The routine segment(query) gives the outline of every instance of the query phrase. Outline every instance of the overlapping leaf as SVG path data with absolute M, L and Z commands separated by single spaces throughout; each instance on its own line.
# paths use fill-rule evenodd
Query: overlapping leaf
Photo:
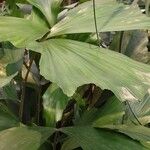
M 14 127 L 19 125 L 19 120 L 13 115 L 11 111 L 8 110 L 8 109 L 4 104 L 0 103 L 0 131 L 8 128 Z
M 29 4 L 30 3 L 41 11 L 45 17 L 51 27 L 55 24 L 57 20 L 57 16 L 59 11 L 57 10 L 59 10 L 59 6 L 60 6 L 62 0 L 28 0 Z
M 150 28 L 150 18 L 146 17 L 140 10 L 137 5 L 131 6 L 126 5 L 119 3 L 118 3 L 114 0 L 106 0 L 108 1 L 102 0 L 97 0 L 96 3 L 96 14 L 98 30 L 99 32 L 116 31 L 128 30 L 139 29 L 146 29 Z M 93 10 L 93 5 L 91 0 L 90 2 L 86 2 L 73 9 L 69 11 L 65 18 L 63 19 L 52 28 L 50 36 L 55 36 L 64 34 L 79 33 L 84 33 L 95 32 L 94 20 L 93 15 L 94 17 Z
M 15 77 L 16 74 L 10 75 L 12 76 L 7 76 L 6 74 L 2 74 L 1 76 L 0 74 L 0 87 L 2 87 L 9 83 L 12 79 L 14 77 Z M 1 71 L 1 67 L 0 69 Z
M 68 135 L 69 135 L 69 143 L 70 143 L 69 145 L 67 140 L 63 145 L 62 150 L 71 150 L 80 146 L 84 149 L 82 150 L 99 150 L 97 149 L 104 150 L 121 150 L 119 149 L 126 150 L 132 150 L 134 146 L 135 148 L 136 146 L 136 150 L 149 150 L 138 143 L 122 135 L 116 134 L 115 133 L 99 129 L 98 130 L 88 126 L 80 126 L 78 127 L 73 127 L 63 128 L 60 130 Z
M 125 122 L 124 119 L 126 119 L 126 117 L 122 115 L 117 115 L 122 112 L 125 108 L 123 108 L 123 104 L 119 103 L 119 101 L 115 98 L 111 100 L 110 100 L 103 106 L 98 119 L 93 123 L 93 126 L 99 128 L 115 130 L 117 132 L 119 132 L 127 135 L 135 140 L 137 140 L 141 142 L 143 144 L 144 142 L 144 146 L 149 147 L 150 147 L 150 143 L 149 145 L 150 139 L 150 132 L 149 128 L 145 127 L 141 125 L 136 125 L 132 123 L 129 123 L 131 124 Z M 147 112 L 149 107 L 147 106 L 145 106 L 146 102 L 143 101 L 139 102 L 142 105 L 137 105 L 129 106 L 134 110 L 131 110 L 135 113 L 136 113 L 135 108 L 136 109 L 138 110 L 137 112 L 142 112 L 144 111 L 143 109 L 145 108 L 145 114 Z M 135 102 L 136 105 L 138 102 Z M 146 108 L 147 107 L 147 110 Z M 125 123 L 127 124 L 124 124 Z
M 117 96 L 117 97 L 123 101 L 126 100 L 133 100 L 142 99 L 150 86 L 150 68 L 149 66 L 132 60 L 123 55 L 104 49 L 88 44 L 80 42 L 70 40 L 60 39 L 52 39 L 41 43 L 36 42 L 31 44 L 28 48 L 35 50 L 39 50 L 42 54 L 40 65 L 41 74 L 47 79 L 55 83 L 62 88 L 63 92 L 69 96 L 73 95 L 73 94 L 78 87 L 84 84 L 93 83 L 99 86 L 103 89 L 109 89 L 113 91 Z
M 10 82 L 11 79 L 16 75 L 17 71 L 21 68 L 22 62 L 23 53 L 24 53 L 23 49 L 18 49 L 12 46 L 10 43 L 6 42 L 4 43 L 2 43 L 2 47 L 0 49 L 0 84 L 1 82 L 0 87 L 1 87 L 5 85 Z
M 149 90 L 141 101 L 130 102 L 130 106 L 132 109 L 132 113 L 131 111 L 127 106 L 127 113 L 126 118 L 127 116 L 126 123 L 132 123 L 130 122 L 134 123 L 133 122 L 137 124 L 139 124 L 135 118 L 135 116 L 137 117 L 140 123 L 144 125 L 150 123 L 150 92 Z M 133 114 L 134 112 L 134 116 Z
M 1 93 L 0 98 L 1 99 L 6 99 L 15 101 L 18 100 L 17 91 L 16 90 L 16 86 L 13 84 L 11 83 L 5 86 L 1 89 L 0 90 L 0 95 Z
M 135 125 L 137 126 L 133 125 L 105 125 L 107 126 L 103 126 L 103 128 L 108 128 L 113 130 L 117 130 L 115 131 L 123 133 L 136 140 L 140 140 L 139 141 L 144 143 L 144 145 L 150 148 L 150 142 L 149 144 L 150 140 L 150 129 L 146 127 L 138 125 L 139 126 Z M 99 126 L 97 123 L 97 127 Z
M 86 110 L 81 116 L 75 119 L 74 124 L 77 126 L 85 126 L 90 125 L 94 126 L 95 124 L 102 125 L 102 126 L 105 125 L 110 124 L 108 125 L 113 124 L 119 124 L 122 120 L 122 118 L 124 114 L 124 108 L 122 103 L 115 97 L 115 96 L 111 98 L 107 100 L 107 101 L 100 109 L 96 108 L 94 110 L 94 108 L 90 110 Z
M 84 113 L 81 118 L 75 121 L 75 126 L 73 127 L 59 129 L 63 132 L 70 136 L 69 137 L 64 144 L 62 148 L 62 150 L 69 149 L 67 150 L 71 150 L 74 148 L 81 147 L 85 150 L 89 150 L 106 149 L 106 150 L 113 149 L 115 150 L 119 149 L 123 149 L 128 150 L 133 149 L 132 145 L 133 146 L 140 150 L 149 148 L 148 142 L 150 138 L 149 133 L 150 132 L 148 128 L 141 126 L 130 126 L 120 124 L 119 121 L 116 125 L 116 119 L 119 118 L 116 114 L 123 111 L 123 106 L 115 97 L 113 98 L 108 100 L 104 106 L 100 109 L 89 111 Z M 122 133 L 124 134 L 134 139 L 132 141 L 129 137 L 128 139 L 127 137 L 117 133 L 118 132 Z M 141 143 L 145 143 L 143 147 L 139 144 L 136 142 L 134 140 L 139 140 Z M 99 128 L 103 128 L 104 129 L 97 130 L 93 127 Z M 116 133 L 112 131 L 106 129 L 116 130 L 117 132 Z M 115 118 L 111 116 L 115 116 L 116 118 L 115 120 L 111 118 Z M 98 120 L 96 119 L 99 118 Z
M 32 21 L 20 18 L 12 17 L 8 17 L 4 16 L 6 17 L 0 17 L 0 41 L 6 41 L 13 42 L 11 43 L 17 47 L 25 47 L 27 43 L 31 42 L 32 40 L 36 40 L 42 37 L 48 30 L 48 29 L 43 27 L 38 24 L 33 23 Z
M 33 150 L 37 150 L 46 140 L 54 131 L 54 129 L 52 128 L 44 128 L 36 127 L 32 128 L 28 127 L 14 127 L 0 132 L 0 148 L 3 150 L 8 150 L 11 146 L 11 150 L 28 150 L 26 149 Z
M 94 125 L 97 124 L 100 126 L 113 124 L 120 124 L 122 121 L 123 116 L 125 113 L 123 105 L 115 96 L 113 98 L 109 99 L 107 103 L 101 108 L 99 114 L 99 118 L 95 121 Z

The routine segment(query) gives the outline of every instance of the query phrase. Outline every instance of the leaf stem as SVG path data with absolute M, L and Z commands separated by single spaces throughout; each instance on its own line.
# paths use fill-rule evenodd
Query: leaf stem
M 122 51 L 122 43 L 123 39 L 124 31 L 122 31 L 121 30 L 120 35 L 119 48 L 119 53 L 123 52 Z
M 21 100 L 19 112 L 19 116 L 22 123 L 23 122 L 23 118 L 24 106 L 25 97 L 26 89 L 26 84 L 28 77 L 28 76 L 30 72 L 31 67 L 34 60 L 34 56 L 30 61 L 30 63 L 28 67 L 27 74 L 26 72 L 25 78 L 22 82 L 21 87 L 22 89 Z
M 99 35 L 97 24 L 96 13 L 96 11 L 95 6 L 96 8 L 95 0 L 93 0 L 93 7 L 94 19 L 95 27 L 97 38 L 99 48 L 101 45 Z
M 37 124 L 40 125 L 40 119 L 41 105 L 41 87 L 39 87 L 38 90 L 37 104 Z

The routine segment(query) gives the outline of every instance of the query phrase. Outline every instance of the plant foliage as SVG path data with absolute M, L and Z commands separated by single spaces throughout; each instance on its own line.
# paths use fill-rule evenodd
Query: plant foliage
M 132 1 L 125 3 L 114 0 L 83 0 L 79 1 L 73 0 L 18 0 L 12 1 L 8 0 L 0 5 L 1 10 L 0 21 L 0 150 L 7 150 L 11 148 L 13 150 L 71 150 L 75 149 L 92 150 L 131 150 L 134 148 L 137 150 L 150 150 L 150 132 L 149 128 L 150 120 L 150 75 L 149 32 L 150 26 L 149 9 L 149 4 L 147 1 L 138 3 Z

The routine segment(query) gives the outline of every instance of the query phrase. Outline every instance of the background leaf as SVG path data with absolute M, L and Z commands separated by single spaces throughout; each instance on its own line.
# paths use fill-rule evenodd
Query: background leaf
M 113 130 L 117 130 L 115 131 L 123 133 L 127 135 L 135 140 L 139 140 L 142 143 L 144 143 L 144 145 L 150 148 L 150 129 L 146 127 L 142 126 L 138 125 L 140 126 L 134 125 L 106 125 L 105 127 L 105 125 L 101 128 L 108 128 Z M 98 123 L 97 126 L 98 127 L 99 127 Z
M 18 100 L 17 91 L 16 90 L 16 86 L 12 83 L 11 83 L 7 85 L 2 88 L 1 91 L 0 99 L 4 99 L 13 100 L 15 101 Z
M 10 82 L 11 80 L 21 68 L 22 64 L 22 62 L 24 51 L 23 49 L 18 49 L 13 46 L 9 43 L 8 42 L 4 42 L 3 44 L 2 42 L 2 45 L 0 49 L 0 84 L 1 82 L 0 87 L 4 86 Z
M 122 53 L 133 59 L 144 63 L 149 64 L 150 60 L 149 43 L 149 36 L 148 31 L 144 30 L 133 30 L 131 31 L 127 31 L 115 32 L 115 35 L 111 33 L 110 34 L 112 35 L 113 39 L 109 47 L 109 49 L 113 50 L 114 51 L 118 51 L 116 52 Z
M 123 33 L 123 37 L 121 47 L 121 52 L 126 55 L 130 57 L 135 60 L 145 63 L 148 63 L 150 60 L 150 52 L 149 54 L 147 46 L 148 44 L 148 34 L 144 31 L 134 30 L 136 31 L 127 31 Z
M 141 124 L 145 125 L 149 123 L 150 123 L 150 92 L 148 89 L 148 91 L 144 97 L 141 101 L 130 102 L 130 106 L 135 115 L 138 119 Z M 133 115 L 133 114 L 129 108 L 127 106 L 126 109 L 126 113 L 127 111 L 126 118 L 126 123 L 133 123 L 131 122 L 137 123 L 137 121 Z
M 44 116 L 44 117 L 46 120 L 46 125 L 49 126 L 54 126 L 57 121 L 61 120 L 63 112 L 63 111 L 65 108 L 69 100 L 69 99 L 56 84 L 51 84 L 50 86 L 44 94 L 43 97 Z
M 118 31 L 126 30 L 141 29 L 146 29 L 150 28 L 150 18 L 146 17 L 140 10 L 137 5 L 132 6 L 121 4 L 123 3 L 118 3 L 114 0 L 106 0 L 108 1 L 102 0 L 96 0 L 96 13 L 98 30 L 99 32 Z M 92 0 L 88 2 L 82 3 L 82 4 L 71 10 L 67 13 L 66 17 L 56 24 L 51 30 L 50 37 L 64 34 L 81 33 L 86 33 L 95 32 L 94 18 L 93 9 L 93 5 Z M 78 26 L 80 23 L 80 27 Z
M 4 104 L 0 103 L 0 131 L 6 129 L 20 125 L 19 124 L 19 120 L 13 115 L 11 111 L 9 111 L 9 110 Z
M 57 20 L 57 17 L 59 10 L 60 5 L 62 0 L 28 0 L 28 2 L 40 10 L 43 14 L 48 22 L 51 28 L 56 22 Z

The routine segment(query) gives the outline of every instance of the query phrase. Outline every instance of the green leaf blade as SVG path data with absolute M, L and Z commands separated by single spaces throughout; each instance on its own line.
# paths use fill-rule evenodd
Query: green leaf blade
M 69 99 L 56 84 L 52 84 L 47 90 L 44 94 L 43 97 L 44 116 L 44 117 L 46 120 L 46 125 L 49 126 L 55 126 L 55 124 L 56 122 L 61 120 L 63 112 L 69 100 Z
M 9 111 L 9 110 L 4 104 L 0 103 L 0 131 L 3 131 L 1 130 L 7 129 L 13 127 L 19 126 L 19 120 L 13 115 L 11 111 Z
M 11 147 L 12 150 L 21 150 L 19 149 L 26 150 L 28 149 L 33 150 L 37 150 L 45 141 L 54 131 L 54 129 L 53 128 L 49 128 L 35 127 L 34 128 L 30 127 L 14 127 L 0 132 L 0 141 L 1 149 L 6 150 L 7 150 Z
M 77 88 L 78 87 L 84 84 L 93 83 L 99 86 L 103 89 L 109 89 L 113 91 L 119 99 L 123 101 L 128 100 L 133 100 L 142 99 L 150 86 L 149 78 L 150 78 L 149 66 L 132 60 L 125 56 L 112 51 L 100 48 L 96 46 L 85 43 L 70 40 L 58 39 L 52 39 L 42 43 L 33 43 L 28 47 L 33 50 L 37 50 L 42 53 L 40 64 L 41 74 L 47 79 L 55 83 L 62 88 L 63 92 L 69 96 L 72 96 Z
M 136 150 L 148 150 L 148 149 L 144 147 L 137 142 L 133 141 L 130 139 L 122 135 L 119 135 L 109 131 L 105 130 L 98 130 L 91 127 L 85 126 L 83 127 L 73 127 L 63 128 L 60 130 L 68 135 L 69 135 L 71 144 L 66 144 L 66 147 L 63 147 L 63 150 L 68 149 L 66 150 L 71 150 L 76 147 L 76 148 L 80 146 L 84 149 L 82 150 L 99 150 L 97 149 L 104 150 L 121 150 L 119 149 L 126 150 L 132 150 L 134 146 L 135 148 L 136 146 Z M 74 141 L 74 145 L 73 143 Z
M 141 29 L 149 29 L 150 27 L 150 18 L 149 18 L 142 14 L 142 13 L 138 7 L 139 6 L 129 6 L 121 4 L 111 0 L 106 2 L 97 0 L 96 3 L 96 14 L 98 30 L 99 32 L 118 31 L 128 30 Z M 92 1 L 88 2 L 86 2 L 69 11 L 64 19 L 63 19 L 59 22 L 51 29 L 51 33 L 49 36 L 51 37 L 60 35 L 64 34 L 81 33 L 86 33 L 95 32 L 94 18 Z M 79 26 L 80 23 L 80 28 Z
M 61 0 L 27 0 L 28 2 L 37 8 L 42 12 L 50 26 L 51 28 L 57 21 L 57 17 L 59 10 L 58 12 L 61 2 L 63 1 Z
M 24 47 L 29 43 L 32 41 L 34 41 L 40 38 L 46 33 L 47 33 L 48 29 L 46 28 L 44 28 L 34 24 L 30 21 L 25 19 L 13 17 L 8 17 L 4 16 L 6 17 L 0 17 L 0 41 L 7 41 L 11 42 L 14 46 L 23 48 Z

